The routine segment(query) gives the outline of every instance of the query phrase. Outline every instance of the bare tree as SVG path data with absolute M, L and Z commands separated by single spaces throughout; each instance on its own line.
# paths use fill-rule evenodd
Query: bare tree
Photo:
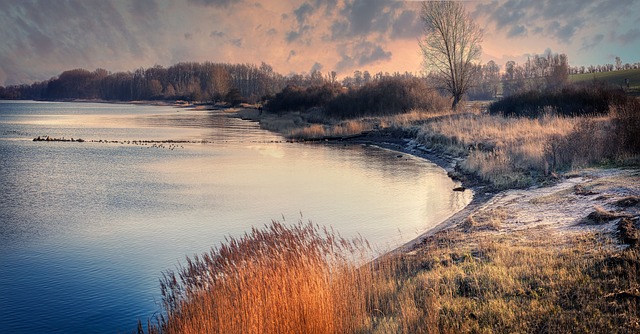
M 442 87 L 453 96 L 452 108 L 455 110 L 466 91 L 473 85 L 474 77 L 474 66 L 473 62 L 479 59 L 481 53 L 482 31 L 465 10 L 461 3 L 450 1 L 428 1 L 423 3 L 422 10 L 422 19 L 425 25 L 424 32 L 424 38 L 419 42 L 423 55 L 426 69 L 435 74 Z

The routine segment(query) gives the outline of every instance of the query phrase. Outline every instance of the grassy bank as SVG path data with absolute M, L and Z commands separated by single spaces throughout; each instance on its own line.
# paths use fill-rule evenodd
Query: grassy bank
M 243 109 L 240 115 L 295 140 L 333 139 L 361 135 L 371 142 L 411 143 L 411 148 L 432 153 L 457 162 L 455 171 L 478 178 L 495 189 L 504 189 L 468 214 L 450 220 L 447 227 L 402 250 L 366 262 L 374 256 L 363 239 L 347 240 L 311 224 L 288 226 L 274 223 L 237 239 L 231 238 L 219 248 L 188 261 L 186 266 L 167 272 L 162 280 L 163 316 L 146 327 L 150 333 L 190 333 L 213 332 L 236 333 L 541 333 L 627 333 L 640 331 L 640 173 L 637 169 L 639 102 L 631 99 L 628 105 L 613 106 L 605 116 L 560 117 L 550 108 L 535 118 L 513 117 L 486 114 L 483 107 L 470 105 L 462 112 L 416 110 L 398 115 L 367 117 L 344 120 L 325 117 L 320 109 L 276 114 Z M 629 170 L 583 171 L 584 166 L 636 165 Z M 554 185 L 547 187 L 520 189 L 531 185 Z
M 405 265 L 392 276 L 376 283 L 381 290 L 376 297 L 381 313 L 386 315 L 380 332 L 391 333 L 516 333 L 550 332 L 575 333 L 625 333 L 638 331 L 638 272 L 639 258 L 637 249 L 618 251 L 611 240 L 596 234 L 585 234 L 562 240 L 555 238 L 531 239 L 527 232 L 514 233 L 507 236 L 493 235 L 479 238 L 460 230 L 465 228 L 495 229 L 500 219 L 493 215 L 488 221 L 469 221 L 458 229 L 426 241 L 413 253 L 401 255 L 391 260 Z
M 165 317 L 147 328 L 148 333 L 425 333 L 498 332 L 628 333 L 640 330 L 638 307 L 640 296 L 638 280 L 640 257 L 637 247 L 620 247 L 620 241 L 607 234 L 583 233 L 565 237 L 555 236 L 533 237 L 527 232 L 504 234 L 475 232 L 500 230 L 501 215 L 493 212 L 487 216 L 471 217 L 457 227 L 429 238 L 411 252 L 389 256 L 361 266 L 362 260 L 371 254 L 361 241 L 345 240 L 306 224 L 289 227 L 276 223 L 237 239 L 231 239 L 223 246 L 188 262 L 176 272 L 167 272 L 162 281 Z
M 640 95 L 640 69 L 631 69 L 625 70 L 596 73 L 574 74 L 569 76 L 569 80 L 574 83 L 587 82 L 595 80 L 599 80 L 618 87 L 626 88 L 626 84 L 625 80 L 629 79 L 629 85 L 628 92 L 636 96 Z
M 368 117 L 346 120 L 323 118 L 319 110 L 287 113 L 282 115 L 266 114 L 260 116 L 251 110 L 241 113 L 242 117 L 259 121 L 262 127 L 282 134 L 291 140 L 316 140 L 345 138 L 366 133 L 374 142 L 402 138 L 389 138 L 389 134 L 412 140 L 431 152 L 462 160 L 457 166 L 457 172 L 479 178 L 497 189 L 520 188 L 543 182 L 555 173 L 582 168 L 592 165 L 621 164 L 633 164 L 637 159 L 634 154 L 628 154 L 622 145 L 623 141 L 633 141 L 633 133 L 639 129 L 636 103 L 623 111 L 613 108 L 609 114 L 601 116 L 566 117 L 556 115 L 551 107 L 538 118 L 512 117 L 486 114 L 480 105 L 471 105 L 463 112 L 413 110 L 403 114 L 379 117 Z M 621 129 L 625 126 L 634 127 L 633 129 Z

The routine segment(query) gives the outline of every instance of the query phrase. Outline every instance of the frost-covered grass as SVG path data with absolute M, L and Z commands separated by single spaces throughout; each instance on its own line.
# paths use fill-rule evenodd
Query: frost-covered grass
M 627 333 L 640 331 L 640 314 L 638 310 L 640 257 L 637 249 L 620 250 L 599 234 L 582 234 L 567 241 L 552 237 L 533 239 L 525 232 L 504 236 L 496 234 L 481 239 L 457 230 L 434 237 L 415 252 L 398 256 L 391 261 L 404 264 L 393 276 L 375 283 L 379 291 L 373 300 L 380 316 L 379 333 L 521 333 L 547 332 L 556 333 Z M 482 229 L 483 225 L 476 224 L 475 228 Z

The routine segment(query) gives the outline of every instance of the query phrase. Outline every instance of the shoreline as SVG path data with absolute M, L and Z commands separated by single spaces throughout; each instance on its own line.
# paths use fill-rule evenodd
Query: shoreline
M 426 239 L 444 230 L 455 227 L 475 211 L 505 190 L 497 191 L 492 190 L 488 184 L 476 176 L 467 174 L 457 176 L 456 167 L 462 160 L 449 155 L 438 153 L 415 144 L 402 133 L 398 135 L 386 130 L 375 130 L 357 135 L 342 137 L 326 138 L 315 140 L 305 140 L 296 142 L 320 145 L 367 145 L 374 146 L 400 153 L 411 155 L 415 157 L 427 160 L 442 168 L 453 181 L 461 183 L 462 187 L 473 192 L 471 201 L 467 205 L 436 225 L 427 229 L 412 239 L 376 257 L 377 258 L 394 254 L 410 252 Z M 240 108 L 229 114 L 230 117 L 237 117 L 249 121 L 260 123 L 261 117 L 255 110 Z M 282 133 L 272 132 L 282 135 Z
M 371 132 L 362 136 L 352 138 L 328 140 L 319 143 L 327 145 L 337 145 L 341 144 L 356 145 L 367 145 L 374 146 L 400 153 L 406 154 L 430 161 L 443 169 L 454 182 L 460 182 L 464 188 L 473 192 L 472 199 L 467 205 L 436 225 L 427 229 L 412 239 L 378 256 L 379 257 L 387 256 L 399 253 L 406 253 L 414 250 L 426 239 L 440 232 L 454 227 L 462 222 L 471 214 L 504 191 L 497 191 L 488 190 L 488 184 L 476 177 L 471 175 L 463 175 L 462 181 L 457 177 L 451 177 L 455 170 L 456 166 L 461 160 L 447 155 L 435 153 L 431 150 L 426 150 L 412 143 L 411 140 L 404 138 L 395 138 L 387 136 L 379 136 L 377 132 Z
M 629 198 L 640 201 L 640 170 L 637 166 L 588 168 L 565 172 L 554 176 L 550 183 L 537 183 L 525 188 L 496 189 L 475 175 L 461 173 L 456 167 L 463 159 L 435 151 L 417 144 L 402 130 L 381 129 L 340 137 L 327 137 L 315 140 L 291 140 L 295 142 L 329 145 L 371 145 L 428 160 L 444 169 L 452 180 L 459 182 L 467 189 L 473 191 L 473 197 L 470 203 L 441 222 L 408 241 L 376 257 L 374 261 L 400 254 L 410 254 L 428 246 L 443 233 L 464 233 L 472 244 L 479 238 L 505 237 L 509 235 L 520 235 L 527 239 L 543 239 L 558 238 L 559 246 L 576 233 L 604 233 L 616 238 L 617 229 L 622 217 L 629 217 L 640 225 L 640 204 L 623 208 L 616 203 Z M 260 123 L 262 115 L 251 109 L 236 109 L 230 116 Z M 612 217 L 594 221 L 589 217 L 601 215 Z

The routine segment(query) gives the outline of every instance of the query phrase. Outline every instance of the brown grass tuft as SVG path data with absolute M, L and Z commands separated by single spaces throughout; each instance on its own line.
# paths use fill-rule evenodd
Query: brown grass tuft
M 626 197 L 616 201 L 615 204 L 616 205 L 620 207 L 629 207 L 636 206 L 640 204 L 640 196 L 630 196 Z
M 357 271 L 356 264 L 369 254 L 365 241 L 361 239 L 346 240 L 335 235 L 332 231 L 322 230 L 310 223 L 286 226 L 276 221 L 262 230 L 256 229 L 240 238 L 230 238 L 220 247 L 200 256 L 187 259 L 187 265 L 166 273 L 160 283 L 166 315 L 153 330 L 168 333 L 354 333 L 366 328 L 368 323 L 365 298 L 367 277 L 366 271 Z
M 640 331 L 640 319 L 637 307 L 638 275 L 640 267 L 640 257 L 637 250 L 619 251 L 597 235 L 585 234 L 561 243 L 551 235 L 543 240 L 533 240 L 521 234 L 507 236 L 493 235 L 479 239 L 472 234 L 462 233 L 449 233 L 431 240 L 413 253 L 396 256 L 394 261 L 404 263 L 405 272 L 375 283 L 390 292 L 379 296 L 378 302 L 386 306 L 377 317 L 386 319 L 379 324 L 383 333 L 390 327 L 394 333 L 521 333 L 544 332 L 580 333 L 589 332 L 625 333 Z
M 583 224 L 592 225 L 597 225 L 610 222 L 615 219 L 622 218 L 626 218 L 630 217 L 628 214 L 611 212 L 604 209 L 602 207 L 596 206 L 594 211 L 587 216 L 583 222 Z

